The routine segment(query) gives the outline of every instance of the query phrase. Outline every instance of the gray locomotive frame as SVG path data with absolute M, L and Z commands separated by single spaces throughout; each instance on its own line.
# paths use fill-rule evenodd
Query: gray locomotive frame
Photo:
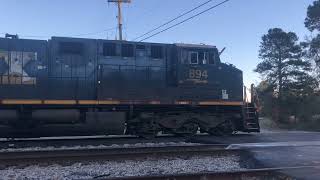
M 243 86 L 242 71 L 231 65 L 221 63 L 217 47 L 206 45 L 167 44 L 88 39 L 53 37 L 48 41 L 36 40 L 0 38 L 0 100 L 60 100 L 105 100 L 121 102 L 115 105 L 105 106 L 95 104 L 89 105 L 46 105 L 0 104 L 0 123 L 13 129 L 10 133 L 14 134 L 17 129 L 29 130 L 35 128 L 40 131 L 44 131 L 39 124 L 66 124 L 74 129 L 75 125 L 93 119 L 100 122 L 106 117 L 120 116 L 123 120 L 116 122 L 102 122 L 106 126 L 112 126 L 117 123 L 122 125 L 115 133 L 121 133 L 129 118 L 135 119 L 132 124 L 137 124 L 137 117 L 149 117 L 159 108 L 164 112 L 188 111 L 193 110 L 199 114 L 200 111 L 219 114 L 220 119 L 221 114 L 227 117 L 237 117 L 239 121 L 234 130 L 250 131 L 243 128 L 243 106 L 226 106 L 222 105 L 208 106 L 197 106 L 199 102 L 215 101 L 220 102 L 243 102 Z M 51 119 L 44 114 L 52 114 L 57 116 L 50 123 L 46 123 L 43 119 Z M 95 128 L 91 128 L 91 132 L 99 132 Z M 110 112 L 122 112 L 118 114 L 111 114 Z M 100 131 L 113 129 L 108 127 Z M 150 102 L 157 102 L 152 106 Z M 189 102 L 188 106 L 182 102 Z M 64 131 L 63 127 L 59 133 Z

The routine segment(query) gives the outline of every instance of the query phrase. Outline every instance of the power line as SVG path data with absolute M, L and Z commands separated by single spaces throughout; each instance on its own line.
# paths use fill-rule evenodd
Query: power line
M 194 18 L 207 12 L 224 4 L 232 0 L 226 0 L 224 1 L 219 3 L 203 11 L 201 11 L 201 12 L 194 15 L 184 20 L 169 27 L 165 29 L 151 35 L 139 41 L 140 42 L 141 42 L 157 35 L 166 31 L 186 22 Z
M 132 40 L 134 41 L 151 33 L 171 23 L 172 22 L 173 22 L 178 19 L 194 11 L 207 4 L 213 1 L 214 0 L 211 0 L 207 1 L 190 10 L 180 15 L 169 21 L 168 21 L 165 23 L 145 33 L 138 37 L 137 37 L 134 39 Z

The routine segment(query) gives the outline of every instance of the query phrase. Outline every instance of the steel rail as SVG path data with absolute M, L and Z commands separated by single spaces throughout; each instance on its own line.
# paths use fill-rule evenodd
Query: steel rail
M 44 138 L 21 138 L 9 140 L 5 139 L 0 139 L 0 149 L 11 148 L 17 148 L 40 147 L 45 147 L 52 146 L 57 147 L 66 146 L 70 146 L 103 145 L 107 145 L 105 146 L 116 144 L 120 145 L 123 144 L 149 143 L 172 142 L 188 142 L 194 138 L 181 137 L 171 136 L 159 136 L 152 139 L 148 139 L 142 138 L 135 136 L 87 136 L 83 137 L 66 137 Z M 203 136 L 205 135 L 200 135 Z

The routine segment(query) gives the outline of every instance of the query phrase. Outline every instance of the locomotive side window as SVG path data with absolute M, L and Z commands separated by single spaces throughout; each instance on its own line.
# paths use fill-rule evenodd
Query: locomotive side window
M 199 58 L 200 64 L 205 64 L 203 65 L 208 64 L 209 64 L 208 57 L 208 53 L 206 52 L 199 52 Z
M 200 50 L 193 50 L 189 51 L 182 51 L 181 54 L 181 63 L 184 64 L 196 64 L 203 65 L 214 64 L 215 62 L 215 58 L 214 53 L 210 53 L 206 51 Z
M 181 63 L 182 64 L 189 64 L 188 54 L 189 56 L 188 51 L 184 50 L 182 50 L 181 53 L 180 58 L 181 56 L 181 61 L 180 59 Z
M 146 46 L 141 44 L 137 44 L 136 47 L 136 52 L 135 52 L 137 57 L 146 57 L 147 55 Z
M 161 46 L 151 46 L 151 58 L 158 59 L 162 59 L 163 57 L 163 47 Z
M 134 55 L 134 49 L 132 44 L 122 44 L 121 48 L 122 56 L 123 57 L 133 57 Z
M 136 45 L 136 49 L 143 50 L 147 49 L 146 48 L 145 45 Z
M 209 64 L 215 64 L 215 62 L 216 54 L 212 52 L 210 52 L 209 55 Z
M 189 55 L 189 60 L 190 64 L 198 64 L 199 62 L 198 52 L 190 52 Z
M 103 46 L 103 56 L 116 56 L 116 44 L 114 43 L 104 43 Z
M 77 42 L 60 42 L 59 45 L 59 53 L 62 54 L 67 54 L 78 55 L 82 55 L 84 50 L 84 46 L 83 43 Z

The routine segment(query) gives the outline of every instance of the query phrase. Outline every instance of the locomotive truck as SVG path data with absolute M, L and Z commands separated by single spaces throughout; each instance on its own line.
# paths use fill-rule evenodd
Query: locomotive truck
M 109 40 L 60 37 L 53 37 L 49 40 L 20 39 L 14 36 L 10 38 L 0 38 L 0 137 L 12 138 L 17 137 L 27 137 L 89 135 L 119 135 L 126 134 L 142 136 L 155 136 L 160 133 L 180 135 L 193 135 L 199 131 L 214 134 L 230 134 L 237 131 L 250 132 L 259 132 L 258 113 L 253 103 L 248 103 L 244 100 L 242 71 L 233 66 L 220 61 L 220 55 L 217 48 L 211 45 L 151 43 Z

